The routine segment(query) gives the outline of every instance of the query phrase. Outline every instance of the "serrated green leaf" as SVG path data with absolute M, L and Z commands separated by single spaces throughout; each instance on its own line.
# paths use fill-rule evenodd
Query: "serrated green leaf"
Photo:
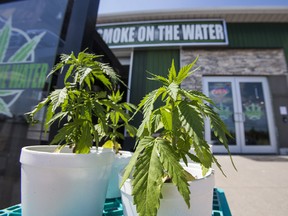
M 49 104 L 49 105 L 46 111 L 44 126 L 45 133 L 47 133 L 49 129 L 49 125 L 50 126 L 48 122 L 52 119 L 54 112 L 53 114 L 52 108 L 53 108 L 52 104 Z
M 53 112 L 52 109 L 54 107 L 50 106 L 49 106 L 47 110 L 47 115 L 49 115 L 49 118 L 46 119 L 47 123 L 46 121 L 47 130 L 49 126 L 50 126 L 57 120 L 58 120 L 60 125 L 61 120 L 68 115 L 68 112 L 59 112 L 52 116 L 51 112 Z M 47 121 L 48 120 L 50 121 Z
M 161 118 L 162 118 L 161 114 L 160 109 L 156 109 L 158 110 L 153 111 L 152 116 L 152 120 L 151 118 L 152 122 L 151 127 L 151 131 L 156 132 L 158 132 L 159 129 L 160 131 L 163 127 L 164 126 Z
M 151 125 L 152 125 L 150 120 L 151 114 L 153 110 L 155 101 L 156 101 L 159 96 L 166 91 L 166 88 L 162 87 L 160 87 L 160 88 L 153 91 L 148 94 L 143 98 L 138 107 L 138 109 L 143 109 L 143 113 L 144 115 L 143 120 L 141 124 L 138 129 L 137 135 L 138 137 L 142 136 L 145 128 L 146 127 L 150 133 L 151 131 Z
M 211 156 L 212 154 L 210 150 L 210 147 L 205 140 L 201 137 L 198 137 L 195 133 L 194 137 L 193 142 L 194 140 L 193 148 L 194 146 L 194 150 L 197 156 L 201 162 L 201 165 L 208 169 L 212 167 L 212 164 L 213 160 Z
M 172 182 L 177 188 L 179 192 L 182 196 L 184 200 L 188 207 L 189 209 L 190 207 L 190 194 L 189 185 L 187 181 L 187 177 L 190 180 L 195 178 L 190 174 L 186 172 L 179 162 L 180 159 L 176 152 L 173 149 L 166 140 L 162 139 L 158 139 L 157 145 L 161 162 L 168 175 L 172 180 Z
M 186 132 L 190 134 L 191 137 L 193 135 L 193 131 L 199 137 L 203 136 L 204 128 L 204 122 L 203 118 L 201 114 L 195 105 L 193 105 L 189 104 L 184 101 L 181 101 L 178 107 L 179 109 L 179 113 L 182 123 L 183 128 L 185 128 Z
M 221 165 L 220 164 L 214 155 L 212 155 L 213 161 L 217 166 L 224 176 L 226 177 L 226 176 L 223 170 L 222 169 Z M 234 167 L 236 168 L 235 165 Z
M 137 128 L 132 125 L 128 124 L 126 124 L 125 127 L 130 136 L 133 137 L 135 136 L 137 132 Z
M 46 98 L 36 105 L 34 109 L 32 111 L 25 113 L 25 115 L 27 118 L 27 122 L 33 124 L 37 123 L 38 122 L 37 120 L 35 121 L 34 117 L 36 113 L 40 111 L 44 106 L 50 102 L 50 98 L 48 97 Z
M 154 145 L 150 145 L 144 149 L 144 154 L 139 156 L 137 161 L 135 165 L 135 170 L 133 174 L 133 178 L 132 183 L 133 189 L 132 193 L 135 203 L 137 203 L 137 211 L 139 214 L 139 216 L 146 216 L 148 215 L 153 216 L 157 216 L 157 209 L 159 208 L 160 204 L 161 189 L 164 183 L 162 179 L 163 177 L 163 170 L 158 154 L 157 145 L 153 144 Z
M 187 152 L 187 156 L 193 161 L 196 163 L 199 163 L 200 165 L 201 162 L 199 158 L 195 155 L 191 153 Z
M 116 84 L 114 83 L 120 82 L 126 86 L 119 78 L 119 77 L 115 71 L 109 66 L 106 64 L 98 62 L 98 64 L 100 68 L 100 70 L 110 78 L 112 82 L 112 83 Z
M 70 77 L 72 73 L 75 66 L 76 65 L 70 65 L 65 75 L 64 82 L 66 83 L 68 78 Z M 63 66 L 62 64 L 59 68 L 63 67 Z M 58 70 L 57 67 L 54 69 Z
M 172 116 L 170 110 L 164 107 L 162 107 L 161 109 L 160 107 L 161 119 L 165 129 L 169 131 L 171 131 L 173 128 Z
M 53 105 L 52 110 L 54 113 L 55 111 L 60 105 L 64 103 L 64 102 L 67 98 L 68 95 L 67 88 L 64 87 L 63 89 L 58 89 L 54 90 L 50 95 L 51 99 L 52 106 Z
M 80 74 L 79 72 L 80 75 L 79 80 L 79 84 L 82 85 L 85 79 L 89 76 L 92 71 L 92 69 L 88 67 L 81 67 L 79 70 Z
M 214 103 L 211 98 L 207 97 L 206 95 L 201 92 L 192 90 L 189 90 L 188 93 L 193 96 L 195 97 L 193 98 L 198 98 L 198 101 L 202 101 L 203 102 L 201 103 L 206 102 L 210 104 L 213 105 Z
M 169 83 L 169 80 L 162 76 L 154 74 L 149 72 L 150 75 L 152 75 L 152 77 L 146 79 L 151 80 L 160 81 L 163 85 L 167 85 L 168 87 Z
M 173 83 L 171 82 L 175 81 L 177 74 L 174 62 L 174 60 L 173 58 L 171 66 L 169 70 L 168 76 L 169 80 L 169 83 Z
M 59 144 L 57 145 L 69 144 L 66 142 L 70 140 L 74 138 L 70 137 L 76 134 L 80 135 L 79 134 L 79 130 L 84 121 L 85 120 L 78 119 L 80 120 L 74 120 L 76 121 L 66 123 L 63 127 L 58 130 L 58 132 L 53 139 L 50 144 Z M 79 138 L 77 138 L 76 140 L 77 142 Z M 72 143 L 75 144 L 77 143 Z
M 136 163 L 139 156 L 143 151 L 144 149 L 149 147 L 153 142 L 154 138 L 152 137 L 145 137 L 142 139 L 137 143 L 136 144 L 137 147 L 130 160 L 128 164 L 125 169 L 122 179 L 121 183 L 120 184 L 120 188 L 122 187 L 125 181 L 129 178 L 132 171 L 135 166 Z
M 75 147 L 73 151 L 74 152 L 78 154 L 85 154 L 90 153 L 90 149 L 92 146 L 93 138 L 91 134 L 90 129 L 91 129 L 88 122 L 84 121 L 82 125 L 80 131 L 81 129 L 80 137 L 78 141 L 77 145 L 75 145 Z
M 176 83 L 172 82 L 167 88 L 167 91 L 171 98 L 175 101 L 177 100 L 178 95 L 179 87 Z
M 190 64 L 186 65 L 181 68 L 179 72 L 175 81 L 177 84 L 181 84 L 184 80 L 192 74 L 191 72 L 190 72 L 192 68 L 196 63 L 198 59 L 198 57 Z
M 109 89 L 113 88 L 112 87 L 112 85 L 108 78 L 104 75 L 102 74 L 98 75 L 95 75 L 95 77 L 99 80 Z
M 121 107 L 122 106 L 130 112 L 134 112 L 132 111 L 137 109 L 137 107 L 133 104 L 129 103 L 125 102 L 126 103 L 121 103 Z

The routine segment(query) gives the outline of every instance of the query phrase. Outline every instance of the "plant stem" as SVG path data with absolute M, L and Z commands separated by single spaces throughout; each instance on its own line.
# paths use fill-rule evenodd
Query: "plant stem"
M 172 98 L 171 100 L 171 113 L 172 129 L 172 134 L 171 132 L 172 140 L 172 146 L 175 147 L 176 147 L 177 139 L 176 141 L 176 136 L 174 135 L 175 133 L 175 129 L 176 131 L 175 125 L 173 121 L 174 111 L 175 113 L 174 109 L 175 111 L 175 102 Z

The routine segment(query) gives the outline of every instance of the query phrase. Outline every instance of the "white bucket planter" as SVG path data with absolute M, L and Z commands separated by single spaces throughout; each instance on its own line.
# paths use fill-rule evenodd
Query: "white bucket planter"
M 121 193 L 119 187 L 120 182 L 119 181 L 119 172 L 125 168 L 129 162 L 133 154 L 132 152 L 126 151 L 120 151 L 120 154 L 117 154 L 113 163 L 111 173 L 109 178 L 109 182 L 107 191 L 106 198 L 116 198 L 121 197 Z
M 212 211 L 213 197 L 213 190 L 215 183 L 213 169 L 203 178 L 202 173 L 201 167 L 197 164 L 193 163 L 189 163 L 189 166 L 184 168 L 194 176 L 197 176 L 197 180 L 189 182 L 189 187 L 191 192 L 190 197 L 190 208 L 189 210 L 183 198 L 179 193 L 176 187 L 171 183 L 165 183 L 162 189 L 162 193 L 163 197 L 160 202 L 160 207 L 158 211 L 158 216 L 173 216 L 177 215 L 186 216 L 211 216 Z M 137 216 L 136 207 L 133 203 L 132 190 L 131 179 L 128 179 L 124 184 L 121 189 L 121 193 L 124 215 L 129 216 Z
M 94 149 L 90 154 L 77 154 L 71 153 L 70 149 L 66 148 L 60 153 L 53 153 L 56 146 L 30 146 L 22 148 L 20 160 L 21 164 L 21 194 L 22 216 L 77 216 L 81 215 L 90 216 L 102 216 L 109 176 L 115 155 L 113 151 L 99 148 L 98 150 Z

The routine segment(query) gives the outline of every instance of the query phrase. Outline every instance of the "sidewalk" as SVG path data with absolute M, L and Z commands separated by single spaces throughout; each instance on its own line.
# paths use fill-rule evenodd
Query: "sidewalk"
M 288 156 L 254 156 L 236 155 L 232 157 L 238 170 L 238 172 L 233 169 L 230 161 L 229 156 L 215 155 L 222 167 L 227 177 L 226 179 L 217 168 L 215 168 L 216 186 L 223 189 L 225 193 L 231 212 L 233 216 L 288 216 Z

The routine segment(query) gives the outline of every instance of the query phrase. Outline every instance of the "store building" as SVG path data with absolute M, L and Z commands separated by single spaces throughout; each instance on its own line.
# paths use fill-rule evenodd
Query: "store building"
M 130 102 L 137 104 L 145 94 L 154 87 L 147 79 L 147 71 L 165 76 L 173 58 L 177 67 L 190 63 L 199 55 L 197 65 L 202 67 L 184 83 L 185 88 L 199 90 L 210 96 L 219 108 L 219 113 L 234 138 L 230 140 L 230 151 L 239 154 L 261 153 L 270 154 L 288 154 L 288 118 L 287 114 L 288 100 L 288 82 L 287 73 L 288 51 L 288 8 L 283 7 L 275 8 L 233 8 L 226 9 L 178 10 L 155 11 L 120 13 L 109 13 L 101 14 L 101 10 L 98 18 L 97 31 L 125 67 L 127 80 L 129 87 L 127 98 Z M 213 151 L 217 153 L 225 152 L 223 147 L 214 142 L 207 122 L 205 135 L 209 143 L 213 144 Z

